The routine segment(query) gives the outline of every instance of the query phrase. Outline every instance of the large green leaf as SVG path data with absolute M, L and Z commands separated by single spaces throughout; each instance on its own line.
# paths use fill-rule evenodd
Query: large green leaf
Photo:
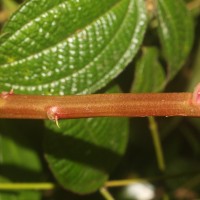
M 188 10 L 187 9 L 184 2 L 181 0 L 158 0 L 157 6 L 159 23 L 159 34 L 163 49 L 166 60 L 168 64 L 169 79 L 172 79 L 181 68 L 189 53 L 193 42 L 194 32 L 193 22 Z
M 159 63 L 158 56 L 158 51 L 156 48 L 152 47 L 145 47 L 147 48 L 143 48 L 143 53 L 141 57 L 137 62 L 136 66 L 134 84 L 132 90 L 134 92 L 157 92 L 164 88 L 165 76 L 164 71 L 161 64 Z
M 83 194 L 93 192 L 100 188 L 108 178 L 109 174 L 117 163 L 123 154 L 127 143 L 128 133 L 128 124 L 126 118 L 88 118 L 90 119 L 85 119 L 61 121 L 59 122 L 61 129 L 59 129 L 54 122 L 47 121 L 47 126 L 53 131 L 48 131 L 45 137 L 45 147 L 46 157 L 53 173 L 59 183 L 65 188 L 75 192 Z M 112 89 L 110 92 L 117 91 Z
M 6 90 L 14 88 L 16 92 L 21 93 L 56 94 L 91 93 L 103 87 L 111 80 L 118 75 L 133 58 L 141 44 L 146 29 L 147 19 L 144 0 L 103 0 L 99 1 L 87 0 L 76 1 L 72 0 L 29 0 L 13 15 L 3 30 L 4 36 L 1 40 L 0 53 L 0 82 L 2 87 Z
M 23 124 L 24 122 L 19 123 L 11 120 L 1 120 L 0 123 L 0 183 L 29 182 L 36 182 L 40 181 L 41 177 L 41 166 L 40 161 L 38 155 L 35 150 L 31 148 L 32 145 L 30 139 L 30 131 L 27 133 L 28 129 L 24 128 Z M 16 191 L 0 191 L 0 200 L 22 200 L 26 199 L 35 200 L 39 200 L 41 197 L 41 193 L 38 191 L 22 191 L 24 192 Z

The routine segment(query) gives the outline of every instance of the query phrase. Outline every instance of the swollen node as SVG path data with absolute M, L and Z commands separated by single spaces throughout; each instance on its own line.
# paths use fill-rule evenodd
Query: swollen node
M 1 93 L 1 97 L 4 99 L 5 99 L 14 94 L 14 90 L 12 88 L 9 92 L 5 92 L 5 91 Z
M 60 127 L 58 121 L 59 117 L 58 119 L 58 108 L 55 106 L 51 107 L 47 110 L 47 115 L 48 119 L 55 121 L 56 124 L 59 129 Z
M 194 105 L 200 105 L 200 82 L 195 88 L 193 93 L 192 102 Z

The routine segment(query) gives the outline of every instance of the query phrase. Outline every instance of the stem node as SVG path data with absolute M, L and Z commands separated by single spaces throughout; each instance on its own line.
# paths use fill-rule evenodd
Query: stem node
M 197 106 L 198 105 L 199 107 L 200 103 L 200 82 L 195 88 L 193 93 L 192 102 L 193 104 Z
M 14 94 L 14 90 L 12 89 L 8 92 L 4 91 L 1 93 L 1 97 L 4 99 L 5 99 Z
M 50 107 L 47 111 L 47 115 L 48 119 L 55 121 L 56 124 L 59 129 L 60 127 L 58 121 L 59 117 L 58 116 L 58 107 L 54 106 L 52 107 Z

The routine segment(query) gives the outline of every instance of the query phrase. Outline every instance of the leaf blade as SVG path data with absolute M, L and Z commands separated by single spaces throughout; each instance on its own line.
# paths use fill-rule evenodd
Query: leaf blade
M 32 55 L 32 51 L 40 49 L 40 47 L 36 48 L 37 34 L 43 37 L 43 33 L 40 34 L 40 28 L 37 23 L 38 18 L 30 29 L 16 31 L 15 35 L 10 37 L 1 44 L 0 49 L 0 54 L 7 56 L 7 62 L 0 65 L 0 81 L 5 89 L 12 87 L 21 93 L 43 93 L 47 94 L 82 93 L 92 93 L 106 85 L 111 80 L 119 74 L 135 55 L 141 43 L 146 28 L 147 20 L 145 6 L 143 1 L 127 0 L 113 0 L 110 4 L 115 5 L 111 9 L 98 19 L 98 18 L 87 27 L 80 31 L 75 32 L 67 38 L 68 32 L 64 35 L 66 41 L 59 43 L 55 46 L 51 43 L 51 48 L 46 50 L 40 38 L 38 41 L 42 43 L 42 47 L 43 51 Z M 24 35 L 29 35 L 29 38 L 36 38 L 34 42 L 26 38 L 24 44 L 22 41 Z M 66 31 L 64 27 L 60 32 L 56 38 L 58 38 Z M 100 7 L 105 7 L 108 1 L 102 1 Z M 69 16 L 62 9 L 61 16 Z M 50 40 L 55 37 L 50 37 L 47 30 L 46 37 Z M 87 5 L 88 0 L 83 1 L 83 7 Z M 88 15 L 88 20 L 92 20 L 92 16 Z M 48 24 L 50 23 L 51 19 L 48 19 Z M 11 46 L 14 42 L 15 47 Z M 80 21 L 83 22 L 80 15 Z M 46 22 L 44 18 L 43 25 Z M 75 13 L 79 13 L 77 10 Z
M 143 53 L 139 60 L 137 61 L 136 65 L 134 83 L 133 82 L 132 92 L 158 92 L 162 90 L 165 84 L 165 74 L 163 68 L 158 59 L 158 51 L 156 48 L 152 47 L 147 47 L 143 48 Z
M 159 28 L 158 26 L 159 35 L 163 50 L 165 58 L 168 63 L 168 79 L 171 80 L 182 67 L 191 49 L 193 43 L 194 35 L 194 27 L 192 19 L 189 12 L 186 7 L 184 2 L 181 0 L 174 1 L 172 0 L 166 1 L 162 0 L 158 0 L 158 12 Z

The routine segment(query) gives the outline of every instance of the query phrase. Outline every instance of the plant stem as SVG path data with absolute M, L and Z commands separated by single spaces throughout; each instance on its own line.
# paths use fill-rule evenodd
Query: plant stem
M 132 179 L 116 180 L 108 181 L 105 183 L 105 187 L 120 187 L 129 185 L 140 182 L 145 182 L 145 184 L 148 180 L 149 179 L 138 178 L 134 178 L 136 179 Z
M 162 171 L 166 170 L 165 169 L 165 163 L 163 153 L 162 147 L 159 135 L 157 124 L 154 117 L 149 117 L 148 120 L 149 118 L 149 123 L 152 137 L 153 141 L 156 154 L 158 165 L 159 169 Z
M 103 187 L 99 190 L 101 194 L 106 200 L 114 200 L 114 199 L 110 193 L 107 189 L 108 188 Z
M 185 177 L 193 175 L 198 176 L 199 172 L 200 171 L 194 171 L 192 172 L 188 172 L 176 174 L 157 176 L 153 177 L 139 178 L 128 179 L 116 180 L 110 180 L 106 182 L 104 186 L 109 188 L 112 187 L 120 187 L 130 185 L 135 183 L 139 183 L 153 182 L 163 180 L 174 180 Z
M 51 190 L 55 189 L 56 186 L 52 183 L 0 183 L 0 190 Z
M 155 181 L 164 180 L 170 180 L 170 179 L 174 180 L 177 178 L 189 176 L 194 175 L 199 178 L 200 177 L 199 174 L 200 174 L 199 170 L 197 171 L 195 171 L 184 173 L 169 175 L 155 177 L 143 178 L 126 179 L 120 180 L 113 180 L 107 181 L 104 185 L 103 189 L 101 189 L 101 193 L 102 191 L 104 192 L 106 187 L 120 187 L 130 185 L 134 183 L 143 182 Z M 0 183 L 0 191 L 3 190 L 7 191 L 10 190 L 14 191 L 15 190 L 52 190 L 56 188 L 58 186 L 52 182 L 48 182 L 46 183 Z
M 195 92 L 196 97 L 194 99 L 194 94 L 190 93 L 156 93 L 134 94 L 103 94 L 85 95 L 63 96 L 50 96 L 18 95 L 4 92 L 0 96 L 0 118 L 10 118 L 33 119 L 52 119 L 52 120 L 73 118 L 96 117 L 112 116 L 115 117 L 134 117 L 157 116 L 191 116 L 200 117 L 199 93 Z

